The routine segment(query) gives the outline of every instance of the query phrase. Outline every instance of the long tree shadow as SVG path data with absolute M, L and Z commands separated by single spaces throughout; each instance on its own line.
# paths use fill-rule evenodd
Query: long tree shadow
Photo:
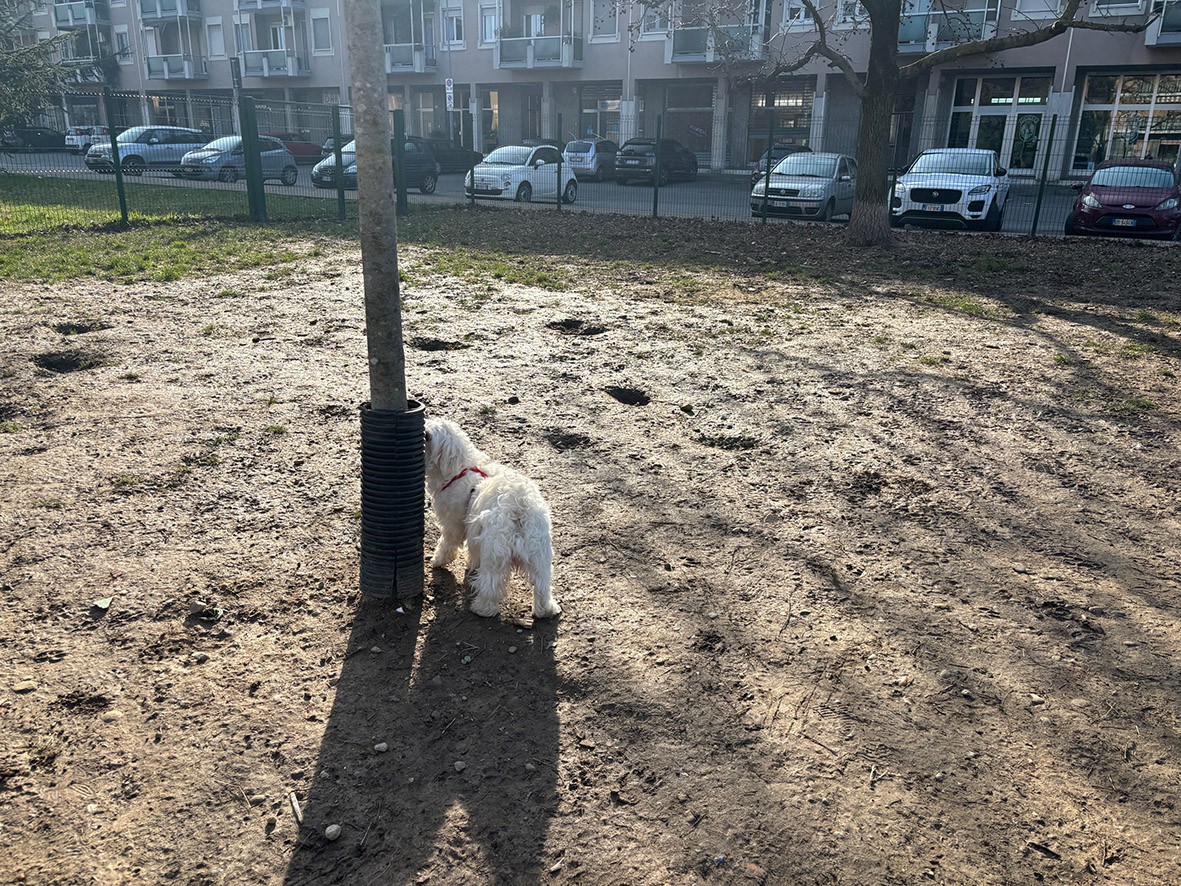
M 552 621 L 530 625 L 475 617 L 462 604 L 462 591 L 449 572 L 435 571 L 431 577 L 424 610 L 398 614 L 389 602 L 364 601 L 357 611 L 310 792 L 304 801 L 300 837 L 285 879 L 286 884 L 367 883 L 408 883 L 434 876 L 457 882 L 532 883 L 539 879 L 542 849 L 557 802 L 558 727 L 553 646 L 558 626 Z M 334 824 L 342 830 L 335 840 L 326 835 Z

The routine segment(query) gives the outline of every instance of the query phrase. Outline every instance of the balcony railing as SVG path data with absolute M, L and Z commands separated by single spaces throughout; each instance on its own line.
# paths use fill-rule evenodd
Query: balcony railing
M 1151 46 L 1174 46 L 1181 45 L 1181 0 L 1157 0 L 1153 5 L 1153 11 L 1158 17 L 1148 28 L 1145 33 L 1145 44 Z
M 145 71 L 147 79 L 168 80 L 183 80 L 204 79 L 208 77 L 206 58 L 202 56 L 188 56 L 181 54 L 147 56 L 145 60 Z
M 83 28 L 91 26 L 104 26 L 110 24 L 109 6 L 107 0 L 77 0 L 77 2 L 55 3 L 53 8 L 54 22 L 57 28 L 62 29 Z
M 559 36 L 527 37 L 503 37 L 499 39 L 498 68 L 520 68 L 550 67 L 573 68 L 583 66 L 583 42 L 580 35 L 561 35 Z
M 241 12 L 269 11 L 287 8 L 296 9 L 306 9 L 306 0 L 235 0 L 236 9 Z
M 141 21 L 151 21 L 163 19 L 187 18 L 198 19 L 202 18 L 201 0 L 140 0 L 139 5 Z
M 431 72 L 437 70 L 437 64 L 434 46 L 430 44 L 416 43 L 384 44 L 387 73 L 397 73 L 414 72 L 418 73 Z
M 929 52 L 959 43 L 992 38 L 996 32 L 996 9 L 947 10 L 902 16 L 898 38 L 900 52 Z
M 301 55 L 285 49 L 275 50 L 250 50 L 242 52 L 244 76 L 263 77 L 301 77 L 310 75 L 310 64 L 306 55 Z
M 731 25 L 718 27 L 700 26 L 675 28 L 673 32 L 671 62 L 680 64 L 709 63 L 724 59 L 731 61 L 741 60 L 760 61 L 766 58 L 766 49 L 762 41 L 761 28 L 745 25 Z

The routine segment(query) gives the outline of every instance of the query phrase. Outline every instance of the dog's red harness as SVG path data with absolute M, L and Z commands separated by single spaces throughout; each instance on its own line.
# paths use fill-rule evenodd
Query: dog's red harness
M 468 473 L 475 473 L 484 478 L 488 478 L 487 474 L 477 467 L 473 466 L 464 469 L 440 489 L 440 493 L 445 490 Z

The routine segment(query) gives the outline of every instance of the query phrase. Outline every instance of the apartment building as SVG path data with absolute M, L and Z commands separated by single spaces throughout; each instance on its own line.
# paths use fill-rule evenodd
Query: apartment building
M 479 150 L 531 137 L 567 139 L 593 133 L 617 140 L 654 134 L 658 115 L 665 133 L 698 154 L 704 169 L 744 168 L 764 149 L 770 129 L 777 140 L 856 154 L 859 105 L 843 74 L 821 61 L 773 82 L 752 86 L 748 76 L 776 58 L 792 58 L 814 37 L 814 26 L 800 0 L 747 0 L 735 7 L 689 0 L 653 8 L 623 0 L 389 0 L 381 6 L 390 108 L 404 110 L 409 132 L 459 134 L 467 110 Z M 1075 30 L 1033 47 L 958 61 L 904 84 L 897 99 L 899 157 L 936 144 L 995 148 L 1015 175 L 1038 174 L 1048 155 L 1052 175 L 1080 175 L 1104 157 L 1134 155 L 1176 160 L 1181 142 L 1181 0 L 1090 0 L 1088 19 L 1152 24 L 1141 34 Z M 261 99 L 310 104 L 348 104 L 349 73 L 340 0 L 34 0 L 36 36 L 72 35 L 65 55 L 78 72 L 78 93 L 63 97 L 58 125 L 105 122 L 97 93 L 105 82 L 118 93 L 117 124 L 152 122 L 201 126 L 216 135 L 233 127 L 231 64 L 240 64 L 242 92 Z M 1060 0 L 913 0 L 898 34 L 902 62 L 957 42 L 1037 27 L 1056 16 Z M 870 48 L 865 11 L 856 0 L 830 0 L 831 36 L 862 71 Z M 294 110 L 287 125 L 322 137 L 325 117 Z

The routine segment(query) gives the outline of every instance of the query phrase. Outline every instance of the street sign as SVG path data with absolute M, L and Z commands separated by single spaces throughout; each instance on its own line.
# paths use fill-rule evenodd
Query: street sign
M 449 112 L 454 110 L 454 96 L 453 92 L 449 91 L 446 94 L 446 108 Z
M 445 88 L 447 93 L 449 94 L 453 92 L 453 78 L 445 78 Z

